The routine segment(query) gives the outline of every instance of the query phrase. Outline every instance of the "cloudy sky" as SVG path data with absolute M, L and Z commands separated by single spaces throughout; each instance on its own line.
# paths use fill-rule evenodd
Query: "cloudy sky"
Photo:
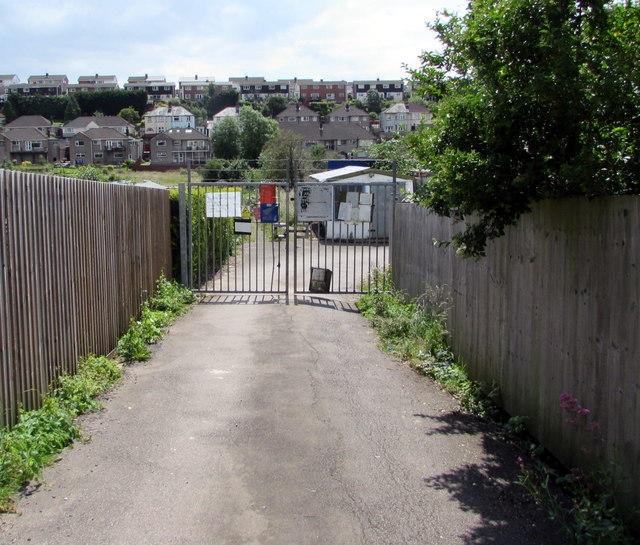
M 121 86 L 132 75 L 161 75 L 176 83 L 179 77 L 210 76 L 221 82 L 233 76 L 263 76 L 269 79 L 305 78 L 322 79 L 396 79 L 406 76 L 402 65 L 417 66 L 419 52 L 438 48 L 435 36 L 424 25 L 445 9 L 463 13 L 467 0 L 235 0 L 4 0 L 0 0 L 0 26 L 3 46 L 0 50 L 0 74 L 17 74 L 22 83 L 35 74 L 66 74 L 72 84 L 81 75 L 101 74 L 116 75 Z

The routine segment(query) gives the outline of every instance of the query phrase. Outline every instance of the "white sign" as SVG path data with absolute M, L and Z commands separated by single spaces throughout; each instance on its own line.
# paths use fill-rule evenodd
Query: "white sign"
M 227 192 L 215 192 L 206 194 L 206 215 L 210 218 L 235 218 L 242 217 L 242 191 L 229 191 Z
M 339 202 L 338 219 L 340 221 L 359 223 L 366 223 L 371 222 L 373 209 L 373 194 L 367 193 L 348 192 L 344 202 Z
M 334 202 L 334 188 L 328 184 L 318 183 L 298 185 L 296 189 L 296 219 L 303 222 L 326 221 L 333 220 Z

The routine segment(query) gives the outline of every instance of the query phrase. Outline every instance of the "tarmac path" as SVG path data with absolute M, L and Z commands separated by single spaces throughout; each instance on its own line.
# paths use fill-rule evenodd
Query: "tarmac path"
M 19 515 L 0 516 L 0 542 L 39 545 L 218 545 L 479 544 L 561 544 L 555 531 L 514 482 L 518 453 L 499 439 L 492 427 L 458 411 L 453 398 L 376 347 L 377 338 L 348 296 L 297 297 L 289 304 L 270 296 L 226 296 L 211 297 L 178 320 L 147 363 L 127 367 L 125 382 L 108 394 L 102 411 L 83 417 L 83 426 L 90 439 L 62 452 L 60 461 L 45 471 L 42 484 L 18 502 Z

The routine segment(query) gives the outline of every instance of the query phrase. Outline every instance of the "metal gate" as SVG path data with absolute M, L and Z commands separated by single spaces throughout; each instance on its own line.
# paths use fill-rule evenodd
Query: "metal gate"
M 291 187 L 286 182 L 250 183 L 205 182 L 180 184 L 180 235 L 182 279 L 196 292 L 248 294 L 359 293 L 368 289 L 372 270 L 385 268 L 390 260 L 394 206 L 398 193 L 397 184 L 388 182 L 344 183 L 300 182 Z

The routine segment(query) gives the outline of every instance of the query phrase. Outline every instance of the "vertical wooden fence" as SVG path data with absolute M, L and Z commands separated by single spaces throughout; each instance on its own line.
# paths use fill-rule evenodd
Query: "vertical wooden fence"
M 169 276 L 171 272 L 169 195 L 167 191 L 0 170 L 0 411 L 0 425 L 10 425 L 15 419 L 19 407 L 30 409 L 38 406 L 49 385 L 62 372 L 74 372 L 78 358 L 91 353 L 105 354 L 111 351 L 144 300 L 153 293 L 155 282 L 162 273 Z
M 500 239 L 487 246 L 487 257 L 478 261 L 457 258 L 453 249 L 434 246 L 434 239 L 448 240 L 463 227 L 411 204 L 398 204 L 392 258 L 393 276 L 397 286 L 413 296 L 423 293 L 428 285 L 447 286 L 451 296 L 450 327 L 454 349 L 465 362 L 472 377 L 487 383 L 498 383 L 505 407 L 512 414 L 529 416 L 530 431 L 569 467 L 599 467 L 613 460 L 622 486 L 619 498 L 629 507 L 640 505 L 640 196 L 594 199 L 566 199 L 539 203 Z M 563 412 L 559 399 L 563 392 L 577 398 L 590 415 Z

